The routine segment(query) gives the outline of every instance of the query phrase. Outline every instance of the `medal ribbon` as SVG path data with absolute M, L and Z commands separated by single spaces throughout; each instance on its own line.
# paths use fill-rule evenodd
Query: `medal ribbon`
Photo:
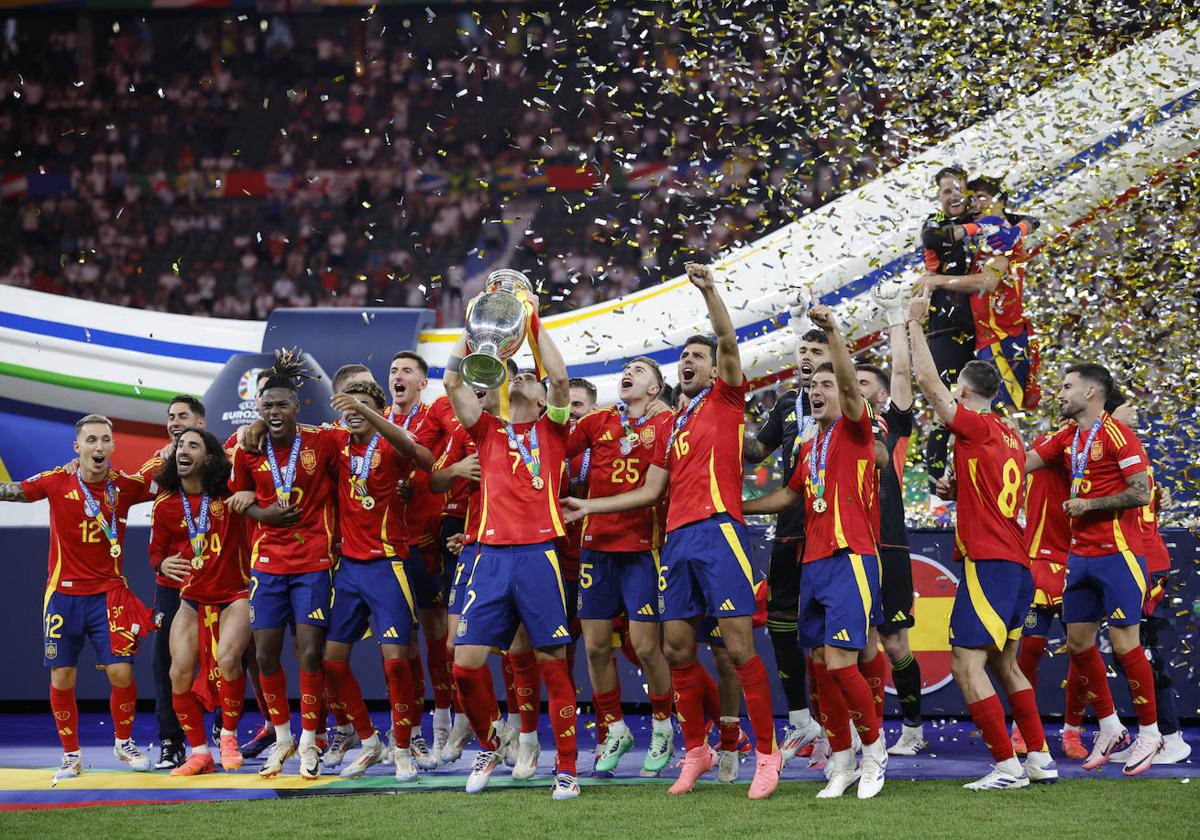
M 570 479 L 571 484 L 586 484 L 590 469 L 590 464 L 592 453 L 591 447 L 583 452 L 580 471 L 579 475 Z
M 100 526 L 111 545 L 116 546 L 118 541 L 117 490 L 113 481 L 107 480 L 105 494 L 109 501 L 112 513 L 111 523 L 106 521 L 100 504 L 83 481 L 81 472 L 76 472 L 77 482 L 84 498 L 85 514 L 95 520 Z
M 203 555 L 204 540 L 209 527 L 209 516 L 210 498 L 207 493 L 202 494 L 199 512 L 198 516 L 194 519 L 192 514 L 187 496 L 181 488 L 179 493 L 182 504 L 184 517 L 193 551 L 194 557 L 199 558 Z
M 815 422 L 812 417 L 803 413 L 803 390 L 798 388 L 796 397 L 794 410 L 797 428 L 797 432 L 793 447 L 793 459 L 802 445 L 802 440 L 810 424 Z
M 814 440 L 813 445 L 808 456 L 808 462 L 810 478 L 814 485 L 815 496 L 819 499 L 823 497 L 825 490 L 825 479 L 828 451 L 833 432 L 840 421 L 840 416 L 830 427 L 826 433 Z M 818 449 L 820 449 L 819 456 L 819 465 L 818 462 Z
M 363 498 L 367 495 L 367 483 L 370 473 L 373 458 L 381 438 L 380 434 L 375 434 L 368 444 L 357 471 L 354 467 L 354 456 L 351 455 L 351 480 L 352 492 Z M 411 412 L 408 419 L 411 420 L 412 414 Z
M 530 428 L 530 447 L 526 446 L 522 436 L 517 436 L 511 423 L 507 423 L 505 428 L 509 440 L 518 450 L 531 476 L 537 478 L 540 473 L 540 450 L 536 428 L 536 424 Z
M 645 415 L 635 420 L 631 427 L 628 416 L 628 407 L 623 401 L 618 401 L 617 405 L 620 421 L 626 437 L 632 438 L 636 436 L 635 429 L 638 429 L 648 421 L 650 415 Z
M 293 442 L 285 472 L 281 475 L 273 447 L 269 440 L 266 449 L 266 453 L 280 507 L 287 507 L 295 476 L 297 462 L 301 447 L 301 436 L 298 431 Z
M 412 421 L 421 406 L 420 400 L 413 405 L 402 423 L 397 420 L 397 413 L 394 409 L 391 415 L 391 419 L 394 425 L 399 425 L 407 432 Z
M 677 414 L 676 418 L 673 424 L 671 433 L 669 437 L 667 446 L 668 452 L 672 448 L 678 433 L 684 429 L 690 420 L 692 414 L 698 406 L 701 401 L 707 396 L 712 389 L 711 385 L 706 387 L 693 398 L 681 413 Z
M 1072 477 L 1070 494 L 1072 499 L 1076 497 L 1081 486 L 1086 467 L 1089 452 L 1096 436 L 1102 425 L 1103 413 L 1093 424 L 1082 452 L 1077 451 L 1078 446 L 1081 435 L 1081 429 L 1077 426 L 1071 447 L 1070 455 L 1072 471 Z

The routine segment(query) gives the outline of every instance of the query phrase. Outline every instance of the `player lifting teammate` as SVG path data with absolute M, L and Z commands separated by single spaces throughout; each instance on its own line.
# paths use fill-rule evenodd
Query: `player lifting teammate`
M 817 433 L 800 448 L 800 466 L 785 486 L 766 497 L 745 503 L 747 512 L 775 513 L 802 501 L 805 506 L 805 539 L 798 625 L 802 645 L 813 650 L 813 674 L 821 707 L 820 712 L 833 752 L 829 760 L 829 782 L 817 797 L 835 799 L 858 780 L 858 798 L 873 798 L 884 786 L 888 758 L 870 686 L 858 669 L 858 658 L 866 645 L 871 627 L 878 624 L 879 570 L 873 526 L 873 479 L 875 448 L 871 416 L 857 385 L 855 367 L 830 309 L 815 302 L 809 317 L 828 337 L 832 362 L 820 365 L 811 379 L 810 401 Z M 858 767 L 852 747 L 851 720 L 863 744 L 862 768 Z
M 910 303 L 908 326 L 917 381 L 944 426 L 954 435 L 954 469 L 957 480 L 957 525 L 955 533 L 955 555 L 963 564 L 963 584 L 958 587 L 950 622 L 953 673 L 975 722 L 996 763 L 987 776 L 963 786 L 971 790 L 991 790 L 1028 786 L 1030 782 L 1054 782 L 1059 774 L 1047 748 L 1034 692 L 1016 661 L 1021 631 L 1033 594 L 1033 581 L 1018 519 L 1024 475 L 1024 450 L 1018 435 L 990 409 L 1001 387 L 1001 377 L 993 365 L 978 360 L 967 363 L 957 376 L 957 400 L 941 380 L 922 328 L 929 311 L 929 297 L 915 297 Z M 1004 711 L 987 672 L 1000 681 L 1029 752 L 1024 768 L 1017 759 L 1004 722 Z
M 222 723 L 219 738 L 222 768 L 231 772 L 240 769 L 244 758 L 238 748 L 237 729 L 247 688 L 241 660 L 250 640 L 249 595 L 249 565 L 246 521 L 228 505 L 228 486 L 231 464 L 219 441 L 210 433 L 198 428 L 183 429 L 175 440 L 174 451 L 155 478 L 160 492 L 154 503 L 151 520 L 150 560 L 159 573 L 180 585 L 180 603 L 170 629 L 170 653 L 173 708 L 193 754 L 170 774 L 174 776 L 190 776 L 213 772 L 215 765 L 208 746 L 202 705 L 213 705 L 210 668 L 218 668 L 218 692 Z M 195 676 L 197 664 L 201 665 L 199 677 Z
M 468 582 L 456 633 L 454 676 L 460 699 L 481 746 L 467 782 L 467 792 L 481 792 L 516 734 L 500 717 L 487 660 L 491 647 L 508 647 L 520 623 L 527 630 L 548 693 L 550 718 L 558 751 L 553 798 L 574 798 L 580 793 L 576 777 L 576 718 L 574 690 L 566 667 L 565 646 L 570 640 L 564 586 L 553 541 L 564 535 L 558 500 L 563 479 L 569 415 L 569 380 L 564 362 L 548 331 L 540 329 L 535 297 L 529 330 L 536 358 L 546 367 L 547 384 L 528 371 L 513 378 L 509 391 L 511 420 L 503 420 L 483 411 L 476 393 L 463 381 L 458 369 L 467 348 L 465 334 L 459 338 L 447 364 L 444 385 L 458 420 L 476 443 L 481 473 L 480 551 Z
M 1094 769 L 1106 763 L 1115 751 L 1129 742 L 1128 734 L 1115 712 L 1105 666 L 1095 642 L 1101 621 L 1106 621 L 1113 650 L 1125 673 L 1139 721 L 1139 733 L 1122 771 L 1129 776 L 1148 770 L 1163 741 L 1158 729 L 1153 672 L 1139 640 L 1139 626 L 1148 585 L 1139 520 L 1140 509 L 1151 502 L 1147 456 L 1135 433 L 1103 410 L 1114 385 L 1110 372 L 1099 364 L 1083 363 L 1068 367 L 1058 396 L 1062 416 L 1070 421 L 1050 439 L 1042 442 L 1028 454 L 1027 469 L 1034 470 L 1057 461 L 1070 469 L 1070 497 L 1063 506 L 1071 522 L 1071 539 L 1063 597 L 1062 617 L 1067 627 L 1067 648 L 1101 724 L 1084 769 Z
M 782 758 L 776 742 L 767 672 L 754 647 L 752 621 L 756 603 L 742 508 L 744 409 L 746 389 L 735 332 L 710 267 L 691 263 L 685 265 L 690 282 L 702 293 L 717 341 L 695 335 L 685 343 L 678 365 L 681 390 L 689 402 L 675 417 L 670 436 L 658 446 L 642 487 L 606 498 L 567 499 L 574 518 L 651 506 L 668 494 L 667 535 L 661 558 L 658 610 L 664 623 L 664 652 L 671 667 L 677 714 L 687 749 L 680 775 L 670 791 L 676 794 L 690 792 L 701 775 L 717 767 L 717 757 L 706 741 L 703 668 L 696 659 L 697 626 L 705 615 L 715 617 L 725 646 L 736 667 L 757 743 L 756 770 L 748 795 L 753 799 L 765 799 L 777 788 Z
M 21 482 L 0 482 L 0 501 L 27 502 L 49 499 L 51 535 L 46 592 L 43 605 L 44 665 L 50 669 L 52 710 L 64 752 L 53 782 L 78 776 L 83 770 L 79 741 L 79 719 L 75 696 L 77 660 L 85 642 L 90 644 L 112 687 L 110 703 L 115 739 L 114 756 L 138 772 L 150 770 L 150 763 L 131 738 L 137 695 L 131 659 L 143 635 L 154 630 L 152 613 L 129 590 L 122 574 L 122 547 L 129 508 L 153 497 L 153 485 L 140 475 L 113 470 L 110 461 L 115 445 L 111 421 L 101 415 L 88 415 L 77 421 L 74 445 L 81 467 L 73 476 L 59 467 Z

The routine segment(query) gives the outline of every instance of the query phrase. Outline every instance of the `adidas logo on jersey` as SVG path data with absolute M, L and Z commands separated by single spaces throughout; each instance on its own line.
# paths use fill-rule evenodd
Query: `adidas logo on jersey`
M 650 604 L 647 603 L 637 611 L 637 615 L 648 616 L 654 616 L 654 611 Z
M 398 638 L 398 633 L 394 627 L 389 627 L 382 636 L 385 638 Z
M 559 625 L 552 635 L 552 638 L 569 638 L 570 634 L 564 626 Z
M 324 621 L 325 617 L 322 609 L 318 608 L 308 614 L 308 618 L 313 620 Z
M 599 442 L 609 441 L 613 440 L 611 432 L 606 430 L 599 439 Z
M 839 641 L 846 642 L 850 642 L 850 637 L 846 629 L 841 629 L 833 636 L 834 640 Z
M 735 609 L 735 607 L 731 600 L 732 599 L 727 599 L 723 601 L 719 607 L 719 610 L 724 611 L 731 611 Z
M 64 498 L 71 500 L 76 501 L 80 500 L 80 496 L 77 490 L 72 490 L 66 494 Z
M 1126 617 L 1122 609 L 1118 608 L 1110 616 L 1111 619 L 1125 619 Z
M 902 611 L 898 611 L 893 617 L 892 622 L 900 622 L 905 621 L 908 617 L 906 613 Z

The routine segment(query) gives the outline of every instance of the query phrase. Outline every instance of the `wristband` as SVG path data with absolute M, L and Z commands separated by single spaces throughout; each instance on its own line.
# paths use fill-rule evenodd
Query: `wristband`
M 553 422 L 559 424 L 566 424 L 570 418 L 570 406 L 547 406 L 546 411 L 546 416 Z
M 463 357 L 455 355 L 450 355 L 445 366 L 445 371 L 459 373 Z
M 978 234 L 981 228 L 977 223 L 966 223 L 961 225 L 964 231 L 964 236 L 972 236 Z

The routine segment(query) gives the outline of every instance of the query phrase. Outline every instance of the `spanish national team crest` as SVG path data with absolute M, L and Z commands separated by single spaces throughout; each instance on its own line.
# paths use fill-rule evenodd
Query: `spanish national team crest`
M 460 638 L 465 636 L 467 631 L 467 622 L 464 618 L 460 618 L 457 625 L 456 634 Z
M 639 435 L 642 445 L 651 445 L 655 441 L 656 435 L 656 428 L 652 425 L 645 425 L 640 431 Z
M 45 658 L 48 660 L 52 660 L 56 658 L 58 653 L 57 643 L 52 642 L 47 642 L 45 645 Z
M 220 499 L 212 499 L 210 503 L 210 514 L 215 518 L 220 518 L 224 516 L 224 505 Z
M 914 598 L 915 625 L 908 630 L 910 647 L 920 664 L 923 696 L 940 690 L 952 680 L 951 665 L 951 649 L 949 637 L 949 621 L 959 580 L 949 569 L 933 558 L 911 551 Z M 889 672 L 886 690 L 895 695 Z
M 315 472 L 316 464 L 316 454 L 314 450 L 307 448 L 301 451 L 299 460 L 301 465 L 307 473 L 312 474 Z
M 1090 451 L 1090 458 L 1094 461 L 1098 461 L 1102 459 L 1104 453 L 1104 449 L 1101 441 L 1097 440 L 1092 443 Z

